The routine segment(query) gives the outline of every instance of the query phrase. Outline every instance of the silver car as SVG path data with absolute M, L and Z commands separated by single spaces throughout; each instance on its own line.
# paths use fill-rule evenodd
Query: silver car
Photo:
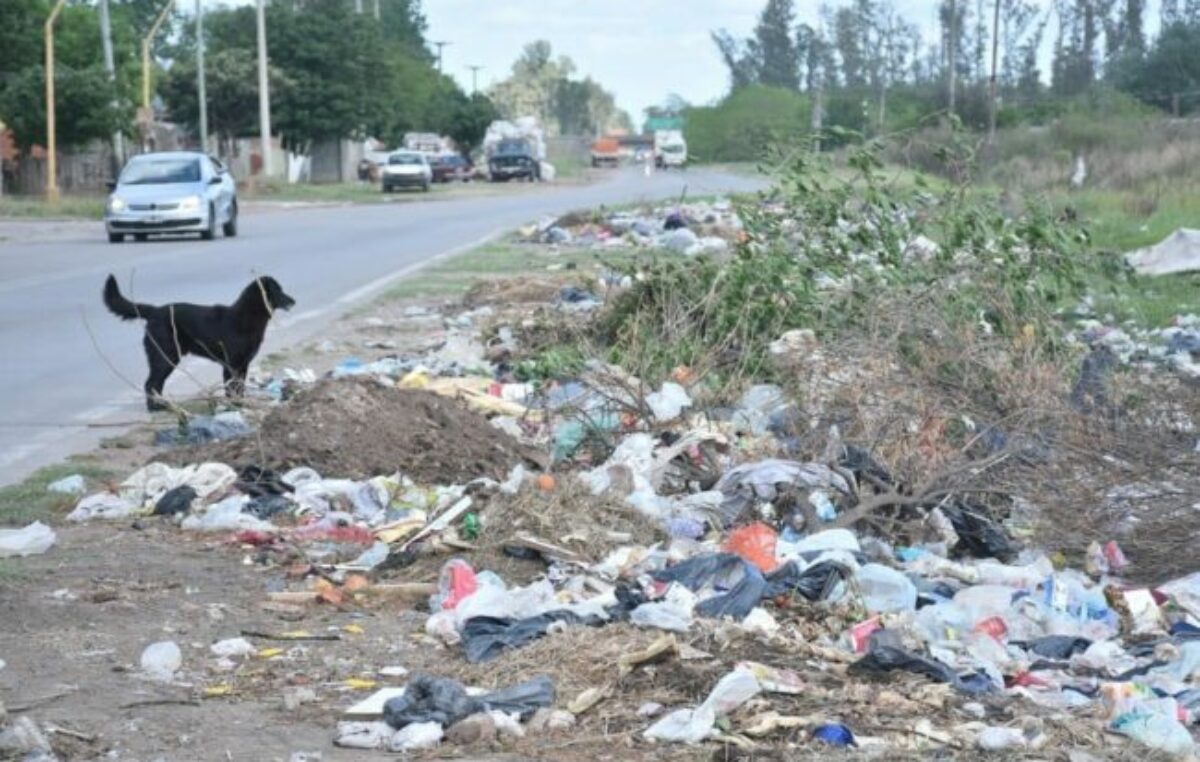
M 110 243 L 120 243 L 130 233 L 139 241 L 144 240 L 152 233 L 175 233 L 198 232 L 203 240 L 213 240 L 219 226 L 227 238 L 237 235 L 238 208 L 235 182 L 226 168 L 216 159 L 198 152 L 163 152 L 139 155 L 129 160 L 116 182 L 108 184 L 111 191 L 106 204 L 104 219 Z
M 425 154 L 415 151 L 398 151 L 390 154 L 382 168 L 381 184 L 383 192 L 387 193 L 398 187 L 418 187 L 422 190 L 428 192 L 432 182 L 432 171 Z

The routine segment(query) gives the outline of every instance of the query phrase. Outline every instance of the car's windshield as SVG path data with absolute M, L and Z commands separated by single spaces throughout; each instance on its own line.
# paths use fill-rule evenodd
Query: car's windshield
M 200 181 L 201 172 L 199 160 L 190 158 L 176 159 L 152 159 L 136 160 L 128 164 L 122 173 L 119 182 L 126 185 L 139 185 L 162 184 L 195 183 Z
M 389 165 L 420 165 L 422 161 L 421 157 L 416 154 L 397 154 L 390 156 L 388 161 Z
M 667 153 L 679 153 L 683 151 L 683 146 L 676 144 L 663 146 L 662 150 Z
M 522 141 L 514 140 L 512 141 L 501 141 L 497 147 L 497 154 L 502 155 L 526 155 L 529 151 L 527 145 Z

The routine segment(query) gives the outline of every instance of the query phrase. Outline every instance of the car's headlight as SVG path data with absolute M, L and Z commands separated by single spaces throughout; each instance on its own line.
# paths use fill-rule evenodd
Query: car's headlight
M 179 204 L 179 209 L 182 211 L 190 211 L 199 210 L 201 203 L 201 199 L 197 196 L 190 196 L 183 198 Z
M 123 211 L 126 207 L 125 202 L 120 198 L 114 195 L 109 197 L 108 206 L 109 210 L 114 213 Z

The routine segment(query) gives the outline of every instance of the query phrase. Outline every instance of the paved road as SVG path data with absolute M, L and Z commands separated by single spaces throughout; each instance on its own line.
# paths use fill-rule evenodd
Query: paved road
M 140 386 L 146 376 L 140 323 L 122 323 L 105 311 L 99 297 L 104 276 L 113 271 L 124 286 L 133 275 L 133 297 L 144 302 L 191 301 L 201 303 L 229 303 L 256 272 L 275 276 L 298 301 L 298 306 L 271 329 L 263 353 L 306 338 L 356 302 L 435 258 L 474 245 L 487 237 L 543 216 L 576 208 L 679 196 L 685 183 L 690 196 L 756 189 L 756 180 L 696 169 L 681 173 L 655 173 L 651 178 L 629 169 L 596 184 L 416 203 L 312 208 L 243 214 L 239 238 L 214 242 L 180 239 L 109 245 L 98 223 L 7 225 L 0 221 L 0 485 L 17 481 L 37 467 L 87 449 L 114 430 L 96 425 L 147 419 L 140 395 L 118 373 Z M 197 392 L 196 382 L 177 372 L 166 391 L 182 397 Z M 184 367 L 207 383 L 216 379 L 214 367 L 192 360 Z

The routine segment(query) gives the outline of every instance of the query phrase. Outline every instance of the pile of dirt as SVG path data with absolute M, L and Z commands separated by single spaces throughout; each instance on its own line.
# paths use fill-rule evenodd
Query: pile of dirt
M 476 281 L 463 297 L 463 306 L 473 309 L 483 306 L 510 306 L 516 304 L 539 304 L 553 301 L 566 281 L 535 277 L 503 278 Z
M 174 451 L 171 459 L 180 462 L 214 460 L 239 466 L 252 463 L 279 470 L 308 465 L 323 476 L 359 479 L 399 472 L 420 483 L 435 484 L 463 483 L 481 477 L 504 478 L 514 465 L 531 462 L 532 455 L 513 438 L 495 428 L 483 417 L 455 401 L 426 391 L 393 389 L 367 379 L 329 379 L 320 382 L 268 413 L 256 435 L 208 446 Z

